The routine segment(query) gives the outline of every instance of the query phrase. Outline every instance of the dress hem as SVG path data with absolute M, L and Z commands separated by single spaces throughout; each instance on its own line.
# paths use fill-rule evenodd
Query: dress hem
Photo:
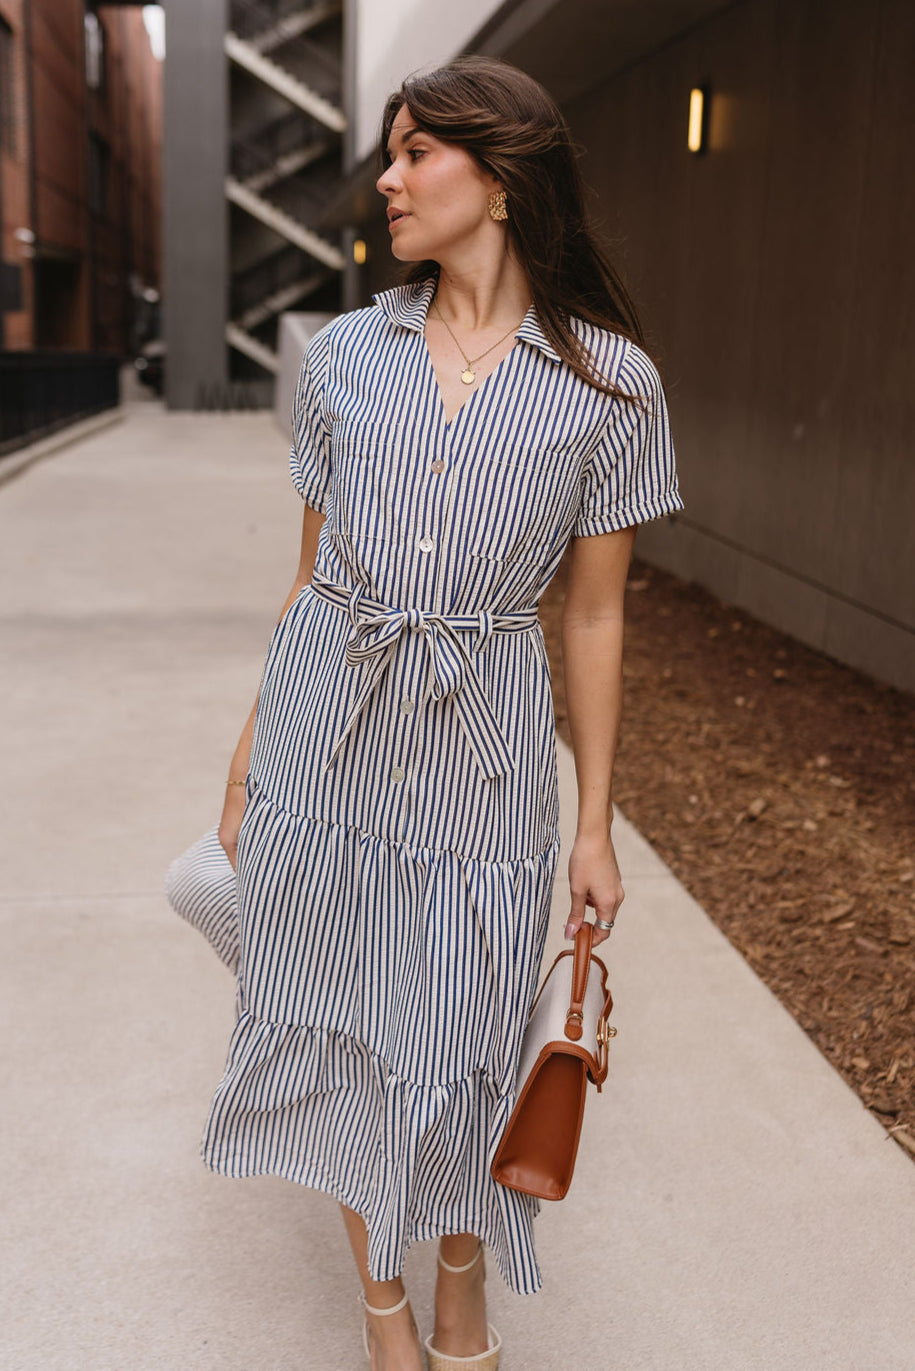
M 271 1175 L 325 1194 L 358 1214 L 369 1229 L 370 1218 L 347 1200 L 345 1188 L 316 1162 L 306 1161 L 294 1167 L 260 1165 L 252 1166 L 243 1159 L 214 1157 L 201 1148 L 202 1163 L 212 1172 L 230 1179 L 250 1179 Z M 500 1265 L 495 1246 L 487 1234 L 487 1223 L 476 1219 L 477 1228 L 459 1228 L 449 1225 L 425 1222 L 404 1235 L 403 1253 L 397 1271 L 389 1271 L 376 1275 L 369 1264 L 369 1275 L 373 1280 L 382 1281 L 395 1279 L 402 1275 L 404 1267 L 403 1255 L 418 1242 L 430 1241 L 459 1232 L 474 1232 L 489 1250 L 505 1284 L 514 1294 L 529 1295 L 540 1293 L 544 1284 L 538 1270 L 536 1284 L 529 1285 L 510 1281 Z

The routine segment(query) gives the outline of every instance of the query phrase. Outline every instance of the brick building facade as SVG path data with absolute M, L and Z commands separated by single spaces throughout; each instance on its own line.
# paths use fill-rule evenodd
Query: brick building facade
M 81 0 L 0 0 L 0 260 L 0 346 L 13 350 L 62 349 L 127 354 L 137 344 L 146 306 L 142 293 L 159 287 L 160 226 L 161 64 L 153 57 L 139 6 L 93 5 Z

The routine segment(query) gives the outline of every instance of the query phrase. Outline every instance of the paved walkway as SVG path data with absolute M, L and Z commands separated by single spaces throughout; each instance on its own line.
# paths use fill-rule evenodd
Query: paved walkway
M 200 937 L 171 914 L 160 891 L 167 862 L 216 819 L 228 756 L 255 689 L 273 621 L 296 569 L 300 507 L 285 473 L 285 444 L 268 415 L 168 416 L 153 400 L 128 406 L 123 422 L 29 467 L 0 488 L 0 622 L 3 640 L 4 804 L 0 901 L 3 1074 L 0 1257 L 6 1289 L 0 1331 L 0 1365 L 8 1371 L 309 1371 L 362 1365 L 355 1286 L 334 1202 L 275 1179 L 233 1182 L 210 1175 L 196 1159 L 200 1127 L 222 1064 L 232 1017 L 232 982 Z M 505 1340 L 504 1371 L 913 1371 L 915 1355 L 915 1170 L 646 844 L 619 818 L 617 844 L 629 896 L 609 949 L 618 1028 L 609 1086 L 589 1103 L 578 1173 L 569 1197 L 537 1220 L 546 1291 L 536 1298 L 514 1297 L 490 1274 L 491 1313 Z M 419 1316 L 427 1323 L 433 1252 L 426 1244 L 410 1252 L 407 1270 Z M 560 745 L 564 828 L 574 823 L 572 758 Z M 557 881 L 555 939 L 558 947 L 568 891 Z

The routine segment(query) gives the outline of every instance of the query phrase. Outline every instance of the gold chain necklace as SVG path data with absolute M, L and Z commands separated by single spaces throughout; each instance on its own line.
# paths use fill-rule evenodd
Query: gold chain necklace
M 432 306 L 457 347 L 465 363 L 465 368 L 462 372 L 461 379 L 465 385 L 473 385 L 476 378 L 473 366 L 496 348 L 521 326 L 523 319 L 516 325 L 511 328 L 496 342 L 476 357 L 472 359 L 468 358 L 453 332 L 447 321 L 441 313 L 433 297 Z

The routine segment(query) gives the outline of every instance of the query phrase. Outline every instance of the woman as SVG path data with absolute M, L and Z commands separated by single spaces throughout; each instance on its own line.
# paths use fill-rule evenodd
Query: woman
M 636 524 L 681 508 L 662 390 L 625 293 L 586 227 L 576 162 L 562 117 L 544 90 L 518 70 L 487 59 L 464 59 L 406 82 L 384 111 L 381 177 L 394 256 L 411 267 L 406 285 L 376 295 L 373 306 L 339 317 L 314 338 L 305 356 L 295 402 L 292 476 L 305 502 L 300 568 L 271 641 L 258 700 L 234 754 L 218 839 L 237 871 L 241 934 L 238 1021 L 205 1132 L 204 1157 L 213 1169 L 233 1176 L 272 1172 L 326 1191 L 340 1200 L 366 1303 L 366 1345 L 374 1371 L 419 1371 L 422 1348 L 400 1277 L 406 1247 L 418 1239 L 440 1238 L 434 1329 L 427 1341 L 431 1367 L 497 1367 L 499 1340 L 486 1318 L 482 1242 L 512 1290 L 532 1293 L 542 1284 L 531 1237 L 538 1201 L 494 1183 L 488 1167 L 510 1113 L 520 1041 L 537 979 L 559 846 L 554 727 L 548 665 L 535 606 L 572 540 L 562 634 L 566 696 L 577 771 L 578 825 L 569 866 L 572 896 L 567 938 L 593 907 L 597 944 L 606 937 L 624 895 L 610 834 L 611 776 L 620 714 L 623 595 Z M 193 904 L 186 867 L 171 882 Z

